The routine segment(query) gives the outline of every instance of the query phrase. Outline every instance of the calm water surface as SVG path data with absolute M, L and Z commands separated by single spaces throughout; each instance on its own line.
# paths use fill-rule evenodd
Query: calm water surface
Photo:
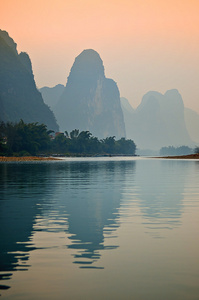
M 3 299 L 23 300 L 56 299 L 97 299 L 170 300 L 175 299 L 186 300 L 199 299 L 199 162 L 192 160 L 172 160 L 129 158 L 86 158 L 82 159 L 69 159 L 54 162 L 0 163 L 0 293 Z

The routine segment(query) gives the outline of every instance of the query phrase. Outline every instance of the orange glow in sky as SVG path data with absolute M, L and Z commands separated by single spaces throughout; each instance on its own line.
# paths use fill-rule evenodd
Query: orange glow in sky
M 106 75 L 117 82 L 121 95 L 127 98 L 134 108 L 140 103 L 143 95 L 150 90 L 154 90 L 164 93 L 167 89 L 177 88 L 182 96 L 186 107 L 194 108 L 199 114 L 199 0 L 193 0 L 58 0 L 0 0 L 0 11 L 1 29 L 6 30 L 18 45 L 18 51 L 24 51 L 29 54 L 33 65 L 33 69 L 37 86 L 53 86 L 59 83 L 65 84 L 71 67 L 76 56 L 85 49 L 90 48 L 98 51 L 104 63 Z

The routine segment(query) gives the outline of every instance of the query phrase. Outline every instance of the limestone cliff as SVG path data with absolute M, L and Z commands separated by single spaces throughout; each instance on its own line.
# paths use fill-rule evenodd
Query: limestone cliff
M 16 122 L 22 119 L 25 123 L 34 122 L 43 123 L 47 125 L 49 129 L 52 129 L 58 132 L 58 127 L 54 115 L 47 105 L 44 102 L 42 98 L 41 93 L 37 90 L 32 69 L 32 65 L 28 54 L 23 52 L 18 55 L 16 44 L 6 31 L 0 31 L 0 121 L 8 122 L 6 121 Z
M 191 139 L 187 130 L 184 115 L 184 104 L 181 96 L 177 90 L 173 89 L 166 92 L 164 95 L 158 92 L 151 91 L 144 95 L 141 103 L 136 110 L 127 112 L 124 106 L 122 104 L 126 126 L 126 130 L 127 138 L 130 138 L 134 140 L 138 148 L 145 149 L 152 149 L 157 150 L 165 146 L 174 146 L 176 147 L 184 145 L 189 146 L 193 146 L 193 142 Z
M 116 83 L 111 79 L 107 79 L 105 76 L 103 63 L 99 55 L 96 51 L 89 49 L 90 50 L 85 50 L 76 58 L 69 75 L 66 86 L 61 97 L 55 106 L 54 111 L 59 125 L 62 131 L 70 131 L 74 129 L 84 130 L 88 130 L 95 136 L 99 138 L 104 138 L 108 136 L 116 136 L 116 138 L 125 137 L 125 127 L 123 117 L 123 113 L 121 108 L 119 91 Z

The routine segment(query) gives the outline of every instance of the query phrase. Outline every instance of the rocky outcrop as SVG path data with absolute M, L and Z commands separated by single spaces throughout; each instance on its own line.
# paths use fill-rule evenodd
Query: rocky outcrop
M 37 90 L 32 70 L 32 66 L 29 55 L 23 52 L 18 55 L 16 44 L 6 31 L 0 31 L 0 108 L 0 121 L 8 122 L 6 121 L 16 122 L 22 119 L 25 123 L 35 122 L 47 124 L 48 128 L 53 130 L 58 131 L 58 127 L 53 113 L 45 103 L 42 98 L 41 93 Z
M 160 93 L 152 91 L 148 92 L 143 98 L 141 103 L 136 110 L 132 111 L 127 113 L 125 108 L 123 104 L 122 104 L 124 116 L 126 124 L 126 130 L 127 138 L 130 138 L 134 140 L 138 148 L 145 149 L 150 149 L 157 150 L 165 146 L 176 146 L 187 145 L 192 146 L 193 142 L 190 137 L 187 130 L 185 121 L 184 116 L 184 106 L 182 98 L 178 91 L 175 89 L 166 92 L 164 95 Z
M 103 63 L 99 55 L 96 51 L 89 49 L 90 50 L 85 50 L 76 58 L 69 75 L 67 83 L 62 95 L 54 108 L 55 115 L 62 131 L 70 131 L 74 129 L 84 130 L 88 130 L 95 136 L 99 138 L 104 138 L 108 136 L 116 136 L 116 138 L 125 137 L 125 128 L 122 110 L 121 108 L 119 91 L 116 83 L 111 79 L 107 79 L 105 76 Z

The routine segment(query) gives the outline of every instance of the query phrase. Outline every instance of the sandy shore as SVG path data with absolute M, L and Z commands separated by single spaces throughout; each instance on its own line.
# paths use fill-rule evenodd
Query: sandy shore
M 16 157 L 10 157 L 0 156 L 0 162 L 5 162 L 26 161 L 44 161 L 59 160 L 59 158 L 55 157 L 40 157 L 34 156 Z M 160 157 L 156 157 L 156 158 L 171 159 L 199 159 L 199 154 L 191 154 L 191 155 L 173 156 Z
M 10 157 L 0 156 L 0 162 L 7 162 L 11 161 L 15 162 L 16 161 L 44 161 L 55 160 L 59 160 L 58 158 L 50 157 L 36 157 L 32 156 L 16 157 Z
M 173 159 L 199 159 L 199 154 L 191 154 L 189 155 L 175 156 L 160 157 L 158 158 Z

